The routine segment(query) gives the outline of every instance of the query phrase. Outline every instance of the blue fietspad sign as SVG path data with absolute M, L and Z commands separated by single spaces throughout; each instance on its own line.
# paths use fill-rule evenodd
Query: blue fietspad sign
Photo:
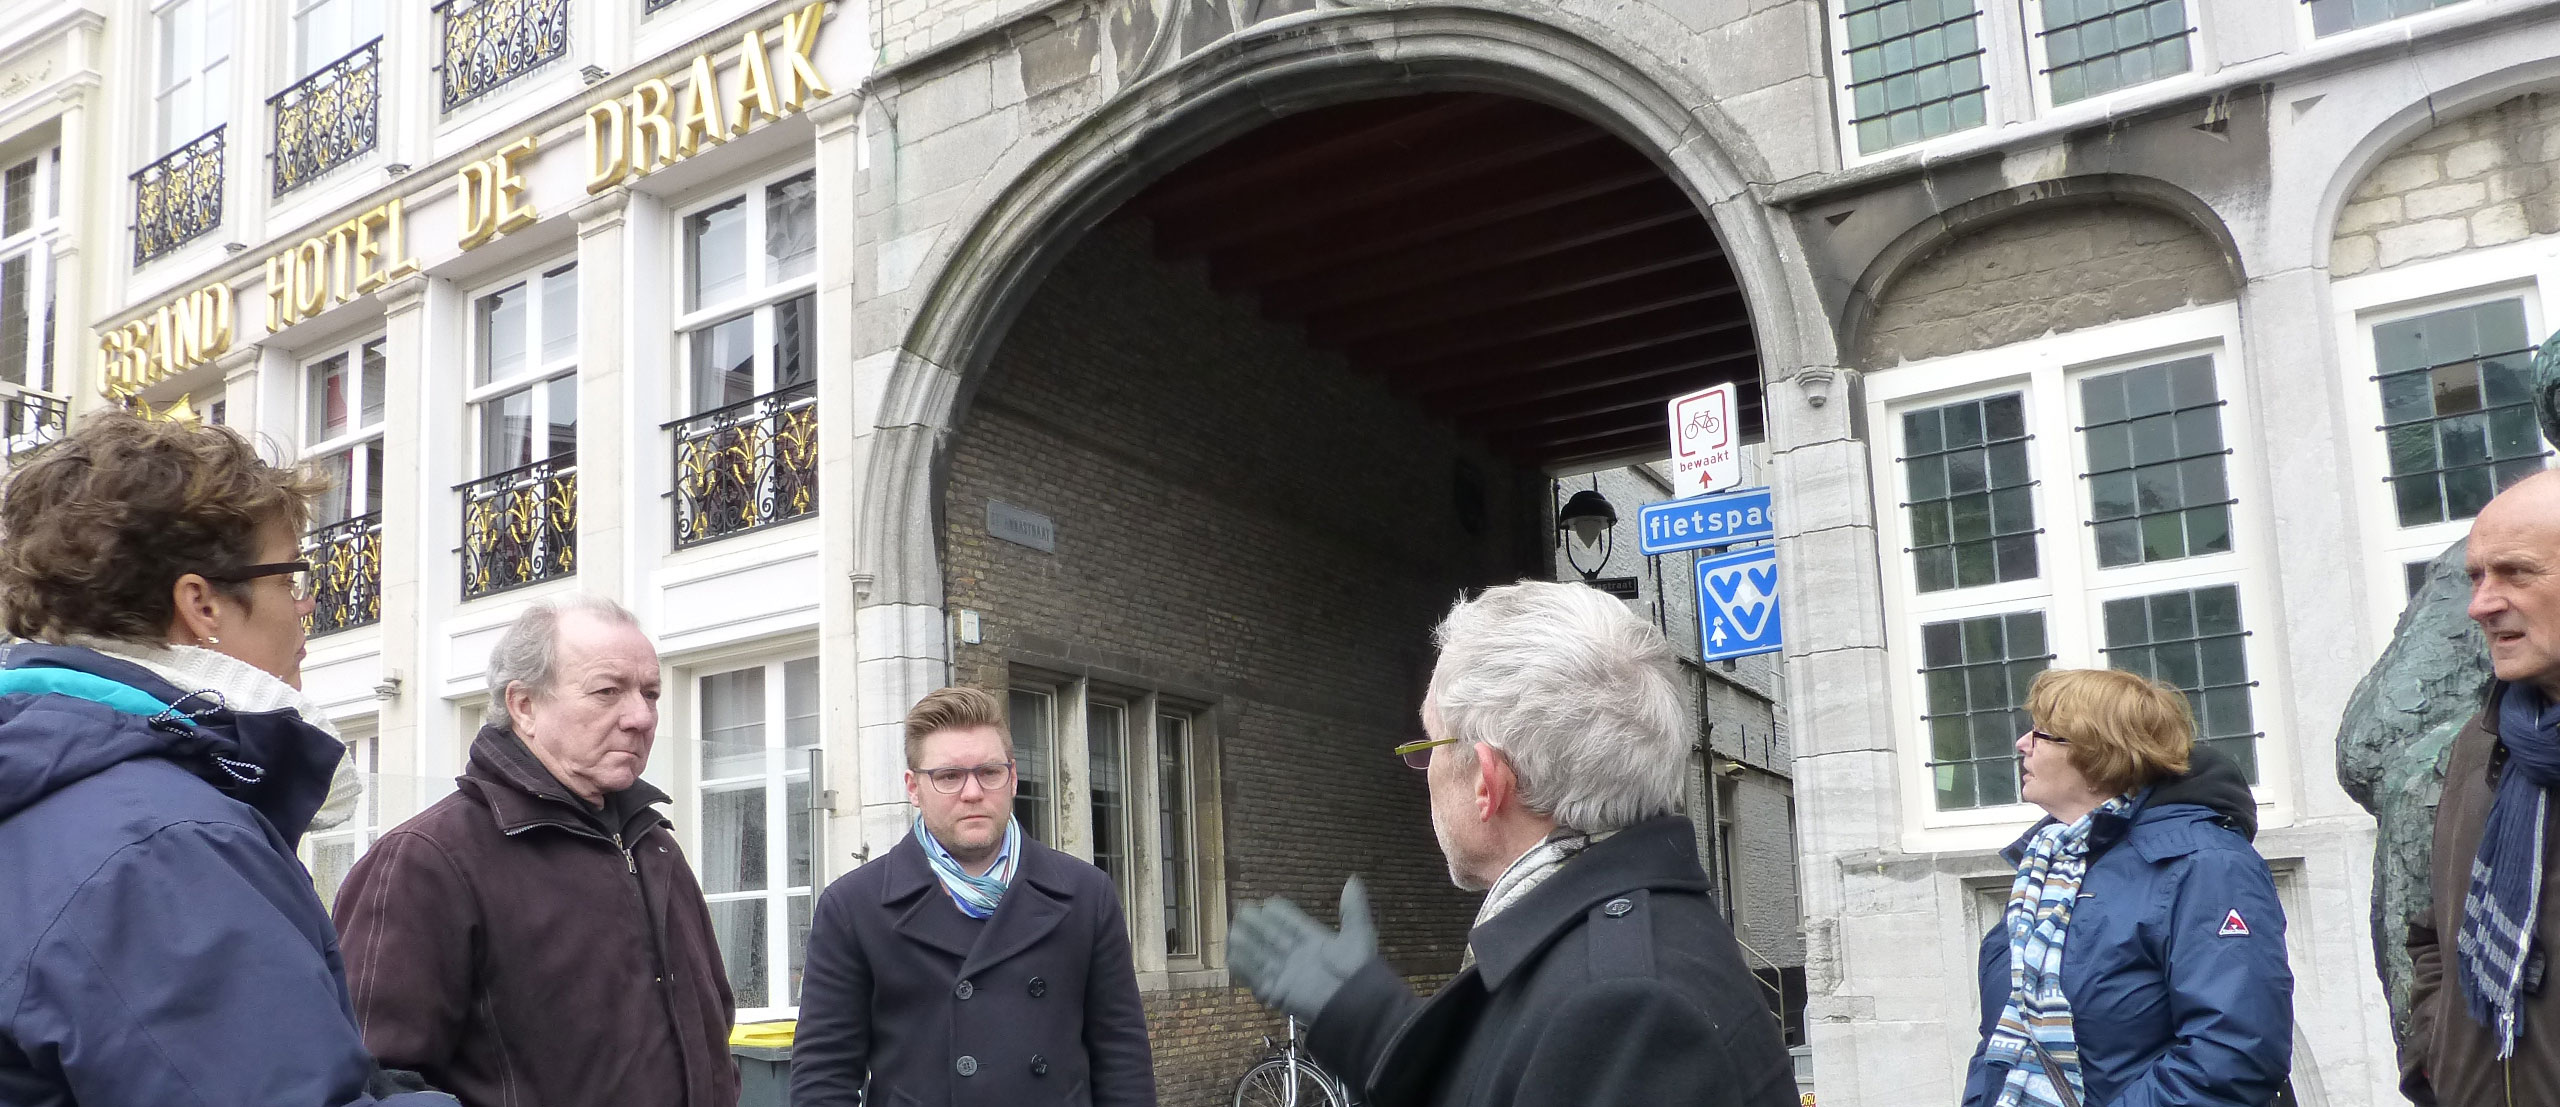
M 1650 556 L 1695 549 L 1767 540 L 1774 538 L 1774 515 L 1770 488 L 1765 486 L 1642 505 L 1638 514 L 1640 553 Z
M 1777 551 L 1775 547 L 1760 547 L 1696 561 L 1696 576 L 1703 659 L 1722 660 L 1776 651 L 1782 648 L 1782 622 L 1779 611 Z

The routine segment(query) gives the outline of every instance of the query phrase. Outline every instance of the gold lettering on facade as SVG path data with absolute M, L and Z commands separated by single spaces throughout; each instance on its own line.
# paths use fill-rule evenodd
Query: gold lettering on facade
M 761 123 L 778 121 L 833 93 L 815 66 L 814 53 L 826 11 L 823 0 L 784 17 L 778 27 L 743 32 L 737 47 L 738 79 L 734 92 L 723 92 L 712 53 L 696 55 L 682 73 L 682 97 L 665 76 L 638 82 L 627 97 L 601 102 L 589 108 L 585 117 L 587 156 L 586 192 L 594 194 L 667 167 L 700 152 L 705 146 L 725 142 Z M 775 57 L 765 35 L 779 30 L 781 56 Z
M 756 123 L 753 115 L 760 115 L 765 122 L 778 121 L 783 115 L 775 95 L 773 74 L 760 31 L 750 30 L 743 33 L 739 50 L 741 77 L 736 96 L 730 103 L 732 127 L 742 133 Z
M 788 49 L 784 57 L 783 88 L 783 106 L 786 111 L 798 112 L 812 102 L 832 95 L 832 90 L 817 70 L 812 53 L 816 45 L 826 4 L 822 0 L 806 7 L 797 13 L 785 16 L 783 23 L 783 40 Z
M 653 78 L 636 86 L 633 96 L 630 150 L 630 168 L 635 175 L 645 175 L 672 164 L 678 159 L 675 150 L 675 128 L 670 113 L 674 98 L 668 82 L 662 78 Z
M 500 149 L 495 156 L 465 165 L 459 172 L 459 197 L 462 207 L 459 247 L 468 250 L 499 235 L 530 225 L 539 219 L 534 207 L 520 203 L 525 184 L 517 162 L 536 150 L 536 136 L 527 135 Z
M 101 336 L 103 362 L 102 391 L 110 401 L 121 402 L 158 381 L 207 363 L 228 351 L 231 342 L 233 297 L 229 285 L 218 282 L 187 294 Z
M 677 154 L 679 158 L 691 157 L 701 149 L 706 140 L 712 144 L 725 143 L 731 136 L 727 112 L 721 96 L 718 79 L 708 54 L 701 54 L 693 59 L 677 118 Z
M 419 268 L 419 262 L 406 251 L 404 198 L 395 198 L 265 260 L 267 330 L 272 334 L 337 304 L 351 301 Z
M 589 194 L 599 193 L 618 184 L 628 175 L 629 167 L 626 133 L 629 126 L 628 115 L 620 99 L 610 99 L 592 106 L 585 114 L 586 147 L 588 154 L 586 190 Z

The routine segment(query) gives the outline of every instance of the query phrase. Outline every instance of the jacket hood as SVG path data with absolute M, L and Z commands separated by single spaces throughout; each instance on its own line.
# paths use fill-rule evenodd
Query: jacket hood
M 2166 779 L 2155 786 L 2144 808 L 2158 808 L 2173 804 L 2190 804 L 2211 810 L 2219 823 L 2252 842 L 2258 826 L 2257 804 L 2244 771 L 2233 760 L 2203 744 L 2192 746 L 2188 773 Z
M 0 819 L 11 817 L 58 791 L 128 761 L 157 757 L 175 762 L 260 812 L 289 842 L 298 840 L 324 799 L 345 747 L 292 712 L 231 712 L 216 694 L 180 690 L 145 668 L 85 648 L 18 643 L 0 651 Z

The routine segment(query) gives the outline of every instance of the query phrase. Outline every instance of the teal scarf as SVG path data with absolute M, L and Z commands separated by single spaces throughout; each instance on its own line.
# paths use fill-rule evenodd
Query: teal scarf
M 913 824 L 912 831 L 933 870 L 960 910 L 972 918 L 985 919 L 993 914 L 1018 869 L 1021 850 L 1021 835 L 1018 820 L 1009 820 L 1002 848 L 994 865 L 983 875 L 970 875 L 927 828 L 920 814 Z

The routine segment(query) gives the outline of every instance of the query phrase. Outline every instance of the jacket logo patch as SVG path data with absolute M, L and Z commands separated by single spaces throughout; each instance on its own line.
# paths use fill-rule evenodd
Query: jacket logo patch
M 2219 936 L 2247 936 L 2251 933 L 2248 926 L 2237 909 L 2232 909 L 2227 914 L 2219 930 Z

